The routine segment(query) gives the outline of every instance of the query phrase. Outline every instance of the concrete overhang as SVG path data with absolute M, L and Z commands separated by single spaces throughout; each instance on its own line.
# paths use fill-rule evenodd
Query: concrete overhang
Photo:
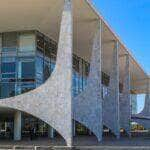
M 120 44 L 120 48 L 119 55 L 130 54 L 131 66 L 130 72 L 131 74 L 131 86 L 135 93 L 143 93 L 146 91 L 146 87 L 145 80 L 148 76 L 144 71 L 118 37 L 113 33 L 111 29 L 102 17 L 97 12 L 88 0 L 73 0 L 73 27 L 74 33 L 73 37 L 74 53 L 78 54 L 81 57 L 88 61 L 90 60 L 93 38 L 97 28 L 97 24 L 100 19 L 102 19 L 103 30 L 102 31 L 102 47 L 103 61 L 102 70 L 109 74 L 111 69 L 110 65 L 111 63 L 111 55 L 113 48 L 114 43 L 111 41 L 118 40 Z M 14 31 L 19 30 L 38 30 L 43 33 L 50 37 L 58 42 L 61 17 L 64 0 L 11 0 L 1 1 L 0 10 L 0 32 Z M 123 78 L 123 67 L 125 63 L 123 56 L 120 60 L 120 80 L 124 79 Z M 140 79 L 141 83 L 137 85 L 137 83 Z

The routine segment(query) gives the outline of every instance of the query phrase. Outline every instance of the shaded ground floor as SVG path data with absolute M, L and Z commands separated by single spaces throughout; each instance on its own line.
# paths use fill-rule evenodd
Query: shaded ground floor
M 122 137 L 121 139 L 117 140 L 116 138 L 112 137 L 104 137 L 104 140 L 102 142 L 98 143 L 96 137 L 94 136 L 77 136 L 75 137 L 74 138 L 74 146 L 119 146 L 132 146 L 130 147 L 139 146 L 149 146 L 149 150 L 150 148 L 150 137 L 134 137 L 130 138 L 126 137 Z M 0 140 L 0 146 L 12 146 L 16 145 L 25 146 L 65 146 L 65 141 L 60 137 L 58 136 L 53 139 L 43 138 L 38 138 L 34 140 L 31 141 L 30 139 L 24 139 L 20 141 L 6 140 Z
M 31 144 L 35 142 L 36 145 L 40 139 L 40 145 L 42 141 L 43 142 L 45 142 L 42 144 L 57 145 L 65 145 L 65 142 L 58 132 L 50 126 L 44 122 L 26 113 L 24 113 L 19 111 L 11 110 L 6 110 L 5 108 L 3 112 L 1 108 L 0 116 L 1 114 L 0 121 L 0 144 L 4 143 L 5 144 L 18 144 L 18 143 L 22 144 L 26 143 Z M 121 138 L 120 140 L 116 140 L 116 138 L 112 132 L 108 128 L 104 126 L 103 131 L 103 141 L 100 143 L 98 143 L 96 138 L 90 130 L 78 122 L 73 120 L 73 133 L 74 137 L 75 145 L 88 145 L 86 144 L 93 145 L 102 144 L 106 142 L 106 146 L 108 140 L 108 144 L 112 142 L 112 143 L 115 142 L 119 144 L 126 142 L 130 142 L 134 144 L 134 139 L 135 141 L 135 146 L 137 141 L 137 140 L 141 139 L 145 141 L 146 140 L 150 141 L 150 132 L 147 130 L 143 130 L 145 129 L 140 127 L 143 127 L 136 124 L 132 124 L 134 125 L 132 131 L 132 138 L 129 139 L 124 130 L 120 130 L 121 134 Z M 137 130 L 137 129 L 140 131 L 134 131 L 133 133 L 133 130 Z M 18 141 L 20 142 L 15 142 Z

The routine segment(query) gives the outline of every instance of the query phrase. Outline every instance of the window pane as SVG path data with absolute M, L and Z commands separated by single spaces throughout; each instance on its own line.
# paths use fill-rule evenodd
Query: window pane
M 37 50 L 43 53 L 44 53 L 44 37 L 41 35 L 37 35 Z
M 2 63 L 2 73 L 8 73 L 15 72 L 15 62 L 4 62 L 6 63 Z
M 44 63 L 44 58 L 43 57 L 39 55 L 39 56 L 36 57 L 36 79 L 38 83 L 36 84 L 41 85 L 43 82 L 43 77 Z
M 18 78 L 21 79 L 34 79 L 35 77 L 35 63 L 33 58 L 21 58 L 18 63 Z
M 35 83 L 31 83 L 33 82 L 29 83 L 21 83 L 21 93 L 25 93 L 30 91 L 34 89 L 35 87 Z
M 2 58 L 2 64 L 1 68 L 2 74 L 2 78 L 15 78 L 16 65 L 15 58 Z
M 17 33 L 16 32 L 12 32 L 10 33 L 4 33 L 2 37 L 2 41 L 3 51 L 15 51 L 17 46 Z
M 35 69 L 34 62 L 22 62 L 22 71 L 21 69 L 22 74 L 22 78 L 31 78 L 29 79 L 34 78 L 35 73 Z
M 35 35 L 33 34 L 22 34 L 21 36 L 20 34 L 19 41 L 19 51 L 27 52 L 30 51 L 35 51 Z
M 1 98 L 5 98 L 15 96 L 15 83 L 1 83 Z
M 44 62 L 44 81 L 45 81 L 49 78 L 51 73 L 50 70 L 50 62 L 46 60 Z

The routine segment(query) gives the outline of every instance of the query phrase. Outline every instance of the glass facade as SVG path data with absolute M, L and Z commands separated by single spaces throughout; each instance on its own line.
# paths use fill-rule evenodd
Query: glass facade
M 24 93 L 29 91 L 39 86 L 47 80 L 51 74 L 55 67 L 57 51 L 57 43 L 53 40 L 47 37 L 41 33 L 37 31 L 24 31 L 18 32 L 0 33 L 0 70 L 1 74 L 0 79 L 0 99 L 10 97 Z M 87 83 L 87 79 L 89 72 L 90 64 L 83 59 L 74 54 L 73 55 L 73 73 L 72 80 L 73 84 L 72 89 L 72 94 L 74 98 L 76 96 L 85 89 Z M 22 119 L 24 120 L 23 127 L 23 132 L 27 133 L 26 132 L 29 122 L 34 125 L 38 126 L 38 131 L 44 133 L 47 131 L 47 127 L 45 123 L 31 116 L 26 117 L 26 116 Z M 109 76 L 102 72 L 102 78 L 103 88 L 102 93 L 104 97 L 107 93 L 107 87 L 109 83 Z M 85 134 L 89 131 L 80 124 L 76 122 L 76 131 L 81 134 Z
M 36 35 L 34 31 L 29 31 L 25 32 L 16 32 L 2 33 L 0 37 L 1 45 L 1 54 L 0 61 L 1 59 L 0 68 L 1 73 L 0 80 L 0 96 L 1 98 L 5 98 L 17 95 L 23 93 L 32 89 L 35 88 L 35 65 L 36 49 L 35 44 L 36 46 Z
M 57 43 L 47 37 L 41 33 L 36 31 L 26 31 L 22 32 L 16 32 L 2 33 L 0 37 L 1 45 L 1 58 L 0 56 L 1 63 L 0 68 L 1 74 L 0 81 L 0 98 L 5 98 L 13 96 L 27 92 L 39 86 L 48 79 L 54 69 L 56 61 L 57 49 Z M 83 91 L 87 83 L 87 76 L 88 78 L 90 64 L 81 58 L 73 54 L 73 77 L 72 79 L 73 83 L 72 90 L 73 96 L 77 96 L 81 91 Z

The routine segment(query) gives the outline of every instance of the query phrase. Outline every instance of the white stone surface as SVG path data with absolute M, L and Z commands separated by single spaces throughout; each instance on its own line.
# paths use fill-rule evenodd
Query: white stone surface
M 124 76 L 123 91 L 121 96 L 120 97 L 120 124 L 121 128 L 125 129 L 126 133 L 130 136 L 131 135 L 130 131 L 131 127 L 130 121 L 131 123 L 131 104 L 130 89 L 130 62 L 129 55 L 126 55 L 126 60 L 125 71 Z
M 90 65 L 90 70 L 86 89 L 76 97 L 73 99 L 73 103 L 74 115 L 73 114 L 74 119 L 84 125 L 91 131 L 95 134 L 99 142 L 100 141 L 102 140 L 102 108 L 101 89 L 101 21 L 99 24 L 98 30 L 95 35 L 93 44 L 93 48 L 92 53 Z
M 66 141 L 68 146 L 72 146 L 72 97 L 71 93 L 72 79 L 72 1 L 70 0 L 65 0 L 63 14 L 62 12 L 62 17 L 60 31 L 59 43 L 58 44 L 57 59 L 56 66 L 51 76 L 47 81 L 47 82 L 42 85 L 36 89 L 30 92 L 14 97 L 5 99 L 1 99 L 0 103 L 0 107 L 6 107 L 11 108 L 25 112 L 30 114 L 38 118 L 39 118 L 51 126 L 59 132 Z
M 105 97 L 103 101 L 103 124 L 109 128 L 112 132 L 113 133 L 118 137 L 116 138 L 120 138 L 120 126 L 119 109 L 119 59 L 118 52 L 119 50 L 118 43 L 116 40 L 114 43 L 115 46 L 114 46 L 112 62 L 112 67 L 110 75 L 110 81 L 108 89 L 108 93 Z

